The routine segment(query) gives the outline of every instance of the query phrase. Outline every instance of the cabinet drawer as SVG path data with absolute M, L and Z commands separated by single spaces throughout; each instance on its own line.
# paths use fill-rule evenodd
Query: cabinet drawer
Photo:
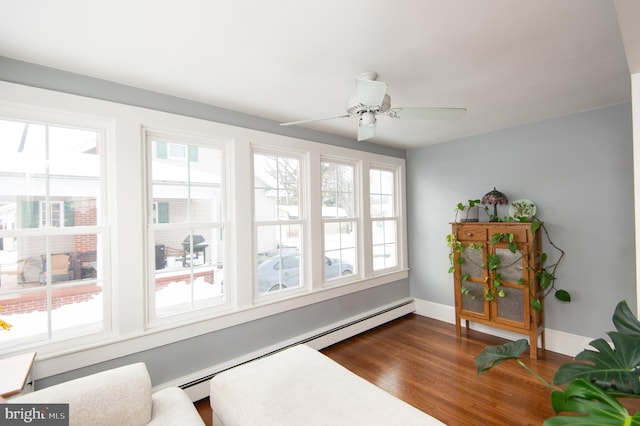
M 492 226 L 489 232 L 488 238 L 490 241 L 493 235 L 499 233 L 506 234 L 510 233 L 514 235 L 516 242 L 527 242 L 527 229 L 523 227 L 496 226 Z
M 459 241 L 470 240 L 479 241 L 477 240 L 484 241 L 487 239 L 487 229 L 486 225 L 466 224 L 459 224 L 458 226 L 454 225 L 454 232 L 456 233 L 456 237 Z

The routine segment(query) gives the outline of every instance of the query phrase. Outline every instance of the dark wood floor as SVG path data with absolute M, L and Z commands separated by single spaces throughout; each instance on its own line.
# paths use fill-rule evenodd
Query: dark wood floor
M 322 350 L 324 354 L 379 387 L 449 425 L 540 425 L 544 419 L 554 415 L 549 401 L 550 391 L 513 361 L 504 363 L 481 376 L 477 375 L 474 360 L 486 345 L 501 344 L 504 340 L 471 330 L 469 337 L 456 337 L 454 325 L 411 314 Z M 566 356 L 547 351 L 536 360 L 531 360 L 525 355 L 524 361 L 549 382 L 558 367 L 571 359 Z M 211 412 L 207 398 L 195 403 L 207 425 L 211 425 Z

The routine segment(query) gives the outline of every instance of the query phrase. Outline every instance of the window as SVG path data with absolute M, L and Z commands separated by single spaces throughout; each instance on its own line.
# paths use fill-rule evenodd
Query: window
M 162 159 L 181 160 L 189 160 L 193 162 L 198 161 L 198 146 L 194 145 L 187 145 L 158 140 L 154 148 L 155 153 L 154 158 Z
M 257 294 L 262 295 L 300 287 L 304 276 L 303 247 L 303 220 L 301 184 L 301 157 L 256 152 L 253 156 L 254 206 L 255 229 L 258 265 L 257 270 Z
M 379 168 L 370 168 L 370 212 L 372 227 L 372 243 L 373 265 L 374 271 L 379 271 L 385 269 L 393 268 L 398 266 L 398 231 L 399 219 L 396 215 L 395 172 L 392 170 L 387 170 Z
M 358 260 L 357 239 L 358 219 L 356 214 L 355 201 L 357 199 L 355 191 L 355 168 L 353 164 L 330 161 L 321 161 L 321 170 L 322 214 L 323 230 L 323 238 L 325 263 L 324 276 L 325 281 L 333 281 L 358 273 Z
M 64 213 L 63 202 L 57 201 L 52 201 L 48 203 L 44 201 L 40 201 L 40 226 L 43 227 L 49 226 L 56 227 L 60 227 L 65 226 Z M 49 204 L 49 210 L 46 209 Z
M 225 303 L 223 274 L 224 256 L 223 149 L 208 141 L 172 135 L 159 134 L 149 131 L 146 136 L 152 159 L 150 170 L 149 204 L 150 208 L 148 221 L 149 227 L 150 279 L 150 319 L 154 319 L 192 312 L 207 307 L 221 305 Z M 197 152 L 199 156 L 183 156 L 179 161 L 175 160 L 180 153 Z M 168 146 L 169 156 L 163 154 Z
M 158 202 L 154 201 L 153 204 L 152 224 L 163 223 L 169 223 L 169 202 Z
M 169 143 L 168 146 L 168 157 L 174 159 L 186 159 L 187 146 L 179 144 Z
M 47 374 L 107 361 L 116 354 L 124 356 L 287 311 L 407 278 L 403 189 L 404 159 L 306 141 L 153 110 L 0 82 L 0 273 L 0 317 L 14 325 L 10 332 L 0 333 L 0 356 L 32 347 L 57 366 Z M 372 192 L 369 184 L 371 164 L 381 183 L 386 183 Z M 83 348 L 80 365 L 76 353 Z
M 0 305 L 3 305 L 2 317 L 14 326 L 10 333 L 0 333 L 0 346 L 8 347 L 26 344 L 42 344 L 100 332 L 105 328 L 105 308 L 110 305 L 103 298 L 107 283 L 103 281 L 104 245 L 108 236 L 102 224 L 105 215 L 103 198 L 104 188 L 103 163 L 100 153 L 102 130 L 37 123 L 12 119 L 0 119 L 0 269 Z

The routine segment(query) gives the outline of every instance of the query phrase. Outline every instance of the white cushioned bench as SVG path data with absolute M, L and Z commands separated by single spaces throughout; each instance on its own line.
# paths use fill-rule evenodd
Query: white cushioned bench
M 385 425 L 442 425 L 445 424 L 395 397 L 353 373 L 319 352 L 306 345 L 299 345 L 274 354 L 222 372 L 212 378 L 210 384 L 210 402 L 213 413 L 213 425 L 240 426 L 261 425 L 293 426 L 304 425 Z

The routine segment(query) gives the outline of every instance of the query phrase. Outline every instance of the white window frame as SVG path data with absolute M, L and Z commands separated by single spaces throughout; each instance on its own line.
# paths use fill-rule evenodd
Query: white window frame
M 159 223 L 159 213 L 158 211 L 159 207 L 159 203 L 154 201 L 153 203 L 152 201 L 152 209 L 150 223 L 155 225 Z
M 195 306 L 186 311 L 169 315 L 158 316 L 156 312 L 155 295 L 155 253 L 154 230 L 181 230 L 188 233 L 197 228 L 211 228 L 216 229 L 225 236 L 227 223 L 226 194 L 226 141 L 215 139 L 209 136 L 149 127 L 143 128 L 143 141 L 146 151 L 145 169 L 146 173 L 145 186 L 147 195 L 145 204 L 147 208 L 146 223 L 147 259 L 146 278 L 147 285 L 145 294 L 147 310 L 146 315 L 147 327 L 151 329 L 165 326 L 176 322 L 189 321 L 210 317 L 215 314 L 229 310 L 230 304 L 226 288 L 223 302 L 212 305 Z M 185 150 L 187 154 L 190 146 L 197 146 L 219 150 L 221 157 L 220 169 L 221 177 L 221 187 L 220 194 L 223 207 L 219 213 L 221 217 L 216 221 L 193 221 L 181 223 L 158 223 L 158 203 L 153 200 L 153 190 L 152 167 L 153 162 L 159 159 L 153 157 L 152 140 L 166 142 L 167 146 L 174 145 L 187 145 Z M 223 252 L 228 253 L 226 238 L 223 242 Z M 169 154 L 167 160 L 174 160 Z M 229 281 L 225 281 L 225 287 L 229 285 Z M 226 258 L 221 264 L 226 265 Z
M 396 225 L 395 234 L 396 232 L 396 254 L 396 264 L 391 266 L 378 269 L 374 269 L 373 265 L 374 249 L 374 244 L 372 240 L 369 246 L 369 251 L 372 258 L 371 266 L 373 275 L 385 274 L 391 271 L 400 270 L 406 268 L 406 256 L 403 249 L 405 239 L 403 229 L 406 229 L 406 218 L 403 222 L 402 218 L 404 217 L 401 198 L 401 191 L 400 171 L 398 167 L 382 163 L 372 163 L 368 169 L 368 174 L 372 170 L 377 170 L 389 172 L 393 174 L 393 188 L 394 192 L 393 197 L 393 214 L 390 216 L 382 216 L 370 217 L 370 203 L 368 207 L 369 217 L 369 229 L 371 233 L 375 222 L 394 221 Z M 370 188 L 368 191 L 370 197 Z
M 18 228 L 7 230 L 0 230 L 0 238 L 9 237 L 30 237 L 37 236 L 48 237 L 95 234 L 100 243 L 100 249 L 97 260 L 100 266 L 98 279 L 102 287 L 102 306 L 103 312 L 101 329 L 87 328 L 84 333 L 82 325 L 68 331 L 58 332 L 56 337 L 37 342 L 38 352 L 44 354 L 64 351 L 71 347 L 82 347 L 110 339 L 113 335 L 112 318 L 112 291 L 110 269 L 110 242 L 108 200 L 109 175 L 106 155 L 100 154 L 100 173 L 99 194 L 96 203 L 96 226 L 64 227 L 64 203 L 60 201 L 48 201 L 48 203 L 60 203 L 61 213 L 61 226 L 43 226 L 41 216 L 38 220 L 38 227 L 31 229 Z M 112 122 L 104 118 L 85 115 L 79 112 L 67 112 L 39 107 L 17 105 L 0 101 L 0 119 L 23 122 L 47 126 L 95 131 L 97 135 L 97 147 L 102 153 L 106 153 L 109 143 L 109 136 L 112 131 Z M 0 349 L 0 355 L 23 350 L 34 345 L 27 339 Z M 46 211 L 47 201 L 41 201 L 38 205 L 39 212 L 44 205 Z
M 275 220 L 257 220 L 254 213 L 253 222 L 253 246 L 258 248 L 258 228 L 265 226 L 279 226 L 296 225 L 300 227 L 302 234 L 300 240 L 300 283 L 298 287 L 286 289 L 272 293 L 258 294 L 258 275 L 256 270 L 254 274 L 253 285 L 253 299 L 257 304 L 289 297 L 308 292 L 310 288 L 310 275 L 308 247 L 308 232 L 309 228 L 308 219 L 308 181 L 307 176 L 308 170 L 305 166 L 308 162 L 308 154 L 302 151 L 282 149 L 260 146 L 253 146 L 251 152 L 251 159 L 252 205 L 251 211 L 255 213 L 255 188 L 253 184 L 256 180 L 254 162 L 255 155 L 264 155 L 297 159 L 299 164 L 298 201 L 298 218 L 285 220 L 279 218 Z M 257 268 L 258 262 L 258 250 L 253 250 L 254 267 Z
M 401 249 L 402 266 L 395 270 L 373 275 L 371 268 L 371 256 L 366 249 L 370 245 L 368 204 L 369 164 L 384 165 L 398 170 L 398 184 L 404 189 L 405 159 L 335 146 L 139 107 L 4 82 L 0 82 L 0 115 L 22 120 L 30 113 L 38 114 L 40 121 L 47 114 L 56 119 L 45 119 L 51 123 L 77 123 L 85 119 L 89 128 L 105 128 L 101 154 L 104 184 L 104 215 L 98 227 L 104 250 L 103 267 L 106 330 L 103 334 L 37 347 L 39 358 L 39 376 L 44 377 L 134 354 L 273 315 L 277 313 L 300 308 L 379 286 L 398 282 L 408 277 L 405 246 Z M 144 145 L 144 129 L 155 129 L 163 132 L 210 137 L 226 148 L 225 163 L 227 201 L 225 231 L 225 289 L 229 301 L 228 310 L 211 310 L 204 316 L 197 315 L 174 318 L 166 322 L 149 323 L 147 316 L 147 277 L 150 259 L 146 230 L 150 210 L 145 184 L 148 157 Z M 246 265 L 254 256 L 252 205 L 253 182 L 250 175 L 253 147 L 288 150 L 304 154 L 307 198 L 304 202 L 307 224 L 305 230 L 306 273 L 310 276 L 310 286 L 306 291 L 271 300 L 253 298 L 254 271 Z M 322 236 L 321 201 L 317 189 L 320 173 L 319 162 L 323 155 L 359 162 L 361 187 L 360 236 L 362 269 L 360 278 L 346 285 L 322 287 Z M 397 192 L 401 209 L 397 213 L 406 227 L 404 190 Z M 55 228 L 59 232 L 72 232 L 66 228 Z M 400 243 L 406 245 L 405 229 Z
M 329 280 L 327 280 L 323 271 L 323 286 L 329 287 L 347 284 L 361 279 L 365 268 L 362 261 L 362 254 L 364 253 L 362 239 L 362 205 L 362 180 L 360 176 L 362 172 L 361 162 L 354 159 L 348 159 L 322 155 L 320 159 L 320 163 L 326 162 L 341 165 L 346 165 L 353 168 L 353 202 L 354 216 L 343 218 L 321 218 L 322 224 L 322 254 L 323 260 L 327 249 L 324 245 L 325 239 L 325 224 L 332 223 L 340 224 L 346 222 L 354 223 L 356 235 L 355 247 L 356 253 L 354 266 L 356 270 L 353 274 Z M 321 188 L 322 180 L 321 175 L 319 184 Z

